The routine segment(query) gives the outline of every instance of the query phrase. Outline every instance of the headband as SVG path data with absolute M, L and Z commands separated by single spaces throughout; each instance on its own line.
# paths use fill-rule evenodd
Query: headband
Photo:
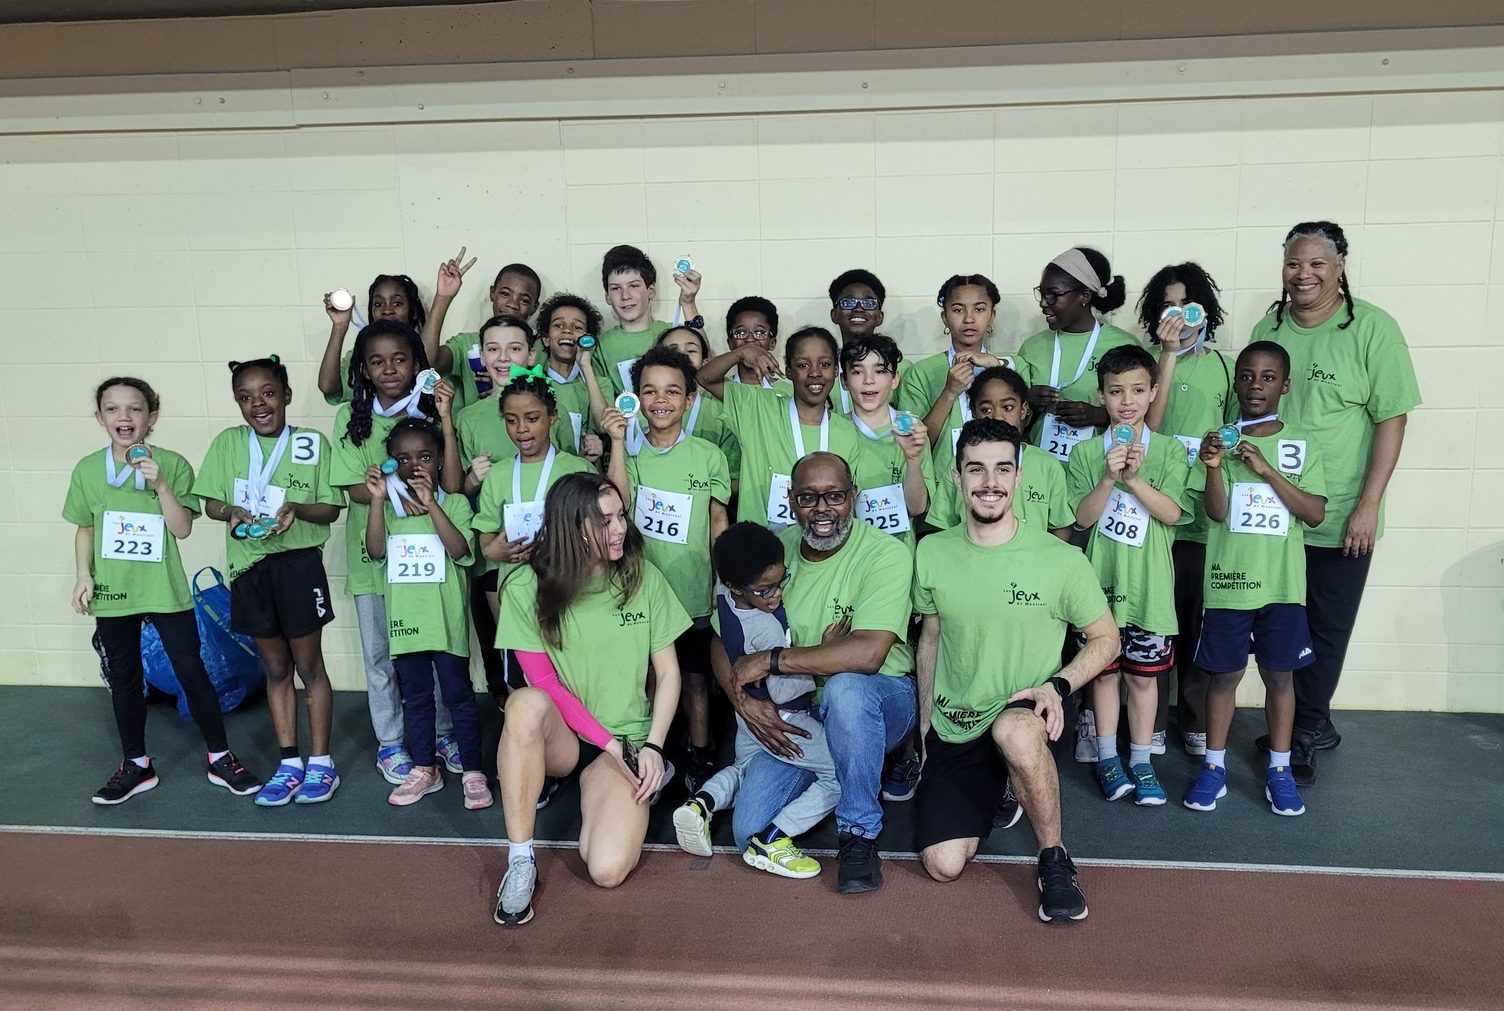
M 1105 297 L 1108 293 L 1106 288 L 1087 258 L 1079 248 L 1073 247 L 1050 261 L 1051 265 L 1057 267 L 1080 282 L 1089 290 L 1099 297 Z

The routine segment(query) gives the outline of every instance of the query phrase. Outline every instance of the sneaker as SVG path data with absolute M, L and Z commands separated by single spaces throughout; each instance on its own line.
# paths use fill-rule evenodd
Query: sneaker
M 895 762 L 887 777 L 882 781 L 881 792 L 881 799 L 892 802 L 904 802 L 913 798 L 917 789 L 921 773 L 921 763 L 917 753 L 910 752 Z
M 389 793 L 388 802 L 393 806 L 408 806 L 428 795 L 442 790 L 444 784 L 443 775 L 437 768 L 431 769 L 419 766 L 414 766 L 402 783 Z
M 1296 733 L 1309 735 L 1311 750 L 1335 750 L 1342 743 L 1342 737 L 1330 720 L 1322 720 L 1314 731 L 1303 731 L 1297 728 Z M 1257 737 L 1255 742 L 1256 748 L 1261 752 L 1267 753 L 1270 749 L 1268 734 Z
M 878 852 L 876 840 L 857 834 L 843 831 L 838 834 L 838 892 L 845 894 L 873 891 L 882 886 L 881 858 Z
M 688 750 L 685 772 L 686 788 L 691 795 L 701 789 L 706 781 L 713 777 L 719 768 L 715 750 L 712 746 L 698 747 L 691 745 Z
M 154 789 L 159 783 L 154 767 L 148 758 L 147 767 L 142 768 L 133 761 L 128 759 L 123 761 L 104 786 L 93 795 L 92 802 L 97 805 L 111 806 L 122 803 L 135 795 Z
M 1079 884 L 1074 864 L 1063 847 L 1053 847 L 1041 852 L 1038 859 L 1038 886 L 1041 898 L 1038 914 L 1040 920 L 1047 923 L 1064 923 L 1083 920 L 1088 916 L 1087 904 Z
M 283 763 L 278 765 L 273 775 L 255 795 L 254 802 L 257 806 L 272 807 L 284 806 L 292 801 L 304 782 L 304 770 L 297 766 Z
M 1151 740 L 1151 754 L 1155 756 L 1161 756 L 1167 754 L 1166 732 L 1162 730 L 1153 732 Z
M 303 784 L 295 799 L 295 803 L 302 805 L 325 802 L 330 799 L 340 785 L 340 780 L 333 766 L 318 764 L 311 764 L 307 768 Z
M 1006 830 L 1014 826 L 1021 818 L 1022 812 L 1010 782 L 1005 787 L 1003 798 L 995 812 L 993 822 L 994 828 Z
M 696 856 L 709 857 L 713 854 L 711 839 L 711 814 L 705 808 L 702 802 L 693 797 L 675 810 L 672 819 L 678 843 L 681 849 Z
M 490 790 L 484 773 L 479 771 L 462 772 L 462 789 L 464 800 L 464 805 L 467 810 L 483 810 L 493 805 L 494 798 Z
M 1167 800 L 1166 794 L 1159 782 L 1150 763 L 1142 763 L 1131 767 L 1130 772 L 1134 782 L 1135 802 L 1136 806 L 1163 806 Z
M 377 753 L 376 762 L 377 769 L 388 782 L 394 785 L 401 785 L 412 770 L 414 764 L 411 756 L 404 746 L 394 745 L 380 748 Z
M 554 794 L 558 791 L 560 784 L 558 779 L 546 776 L 543 786 L 536 804 L 536 809 L 541 810 L 548 806 Z
M 509 862 L 508 868 L 498 889 L 493 918 L 496 923 L 506 926 L 520 926 L 530 921 L 534 914 L 532 899 L 537 879 L 536 863 L 530 858 L 519 857 Z
M 767 844 L 754 836 L 743 854 L 743 861 L 750 866 L 780 876 L 798 879 L 812 878 L 820 873 L 821 865 L 798 848 L 788 836 L 782 834 Z
M 1198 811 L 1213 811 L 1216 807 L 1216 802 L 1227 795 L 1226 783 L 1227 773 L 1225 767 L 1204 763 L 1195 782 L 1186 794 L 1183 803 L 1186 808 Z
M 1076 731 L 1077 735 L 1075 751 L 1075 761 L 1085 764 L 1096 763 L 1098 759 L 1098 751 L 1096 741 L 1096 726 L 1093 711 L 1082 709 L 1079 713 Z
M 1266 782 L 1266 797 L 1274 814 L 1285 816 L 1299 816 L 1305 812 L 1305 807 L 1298 791 L 1295 778 L 1290 771 L 1284 767 L 1275 767 L 1268 770 Z
M 1114 801 L 1133 791 L 1135 786 L 1126 773 L 1120 756 L 1113 756 L 1099 761 L 1096 776 L 1104 796 L 1109 801 Z
M 207 765 L 207 778 L 210 783 L 224 788 L 238 796 L 245 796 L 257 792 L 262 785 L 261 780 L 246 770 L 233 752 L 228 752 L 218 760 Z
M 453 735 L 446 735 L 437 739 L 435 746 L 435 754 L 437 759 L 441 761 L 447 771 L 455 775 L 462 775 L 464 770 L 457 741 Z
M 1187 731 L 1182 734 L 1182 738 L 1184 749 L 1188 755 L 1195 757 L 1204 757 L 1207 749 L 1207 736 L 1205 732 L 1197 732 Z

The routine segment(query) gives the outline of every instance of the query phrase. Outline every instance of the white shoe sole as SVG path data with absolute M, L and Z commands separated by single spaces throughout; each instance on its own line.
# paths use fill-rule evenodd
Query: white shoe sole
M 1135 806 L 1152 807 L 1164 806 L 1167 802 L 1167 797 L 1144 798 L 1141 796 L 1135 796 Z
M 818 868 L 812 872 L 806 873 L 796 872 L 784 867 L 761 855 L 749 852 L 743 852 L 743 860 L 748 866 L 771 873 L 777 876 L 794 879 L 808 879 L 817 876 L 820 872 Z
M 377 770 L 387 782 L 394 786 L 400 785 L 404 781 L 405 776 L 395 774 L 387 771 L 378 760 L 375 764 Z
M 242 790 L 236 790 L 226 781 L 211 772 L 206 774 L 208 780 L 212 785 L 223 788 L 232 794 L 238 796 L 248 796 L 253 795 L 258 792 L 263 784 L 259 784 Z
M 1306 809 L 1303 804 L 1299 809 L 1293 811 L 1280 809 L 1274 806 L 1270 791 L 1266 788 L 1265 794 L 1267 800 L 1270 804 L 1270 809 L 1274 814 L 1285 817 L 1296 817 L 1304 814 Z
M 94 804 L 102 806 L 113 806 L 123 803 L 133 797 L 153 789 L 158 785 L 159 779 L 154 776 L 149 780 L 143 781 L 126 794 L 117 800 L 107 800 L 95 795 L 91 799 Z
M 389 795 L 388 801 L 391 806 L 408 806 L 431 794 L 441 791 L 444 787 L 444 781 L 439 777 L 436 781 L 423 791 L 410 799 L 405 796 L 397 799 L 394 795 Z
M 337 774 L 329 790 L 320 797 L 315 797 L 311 795 L 306 795 L 301 792 L 301 788 L 294 798 L 294 803 L 303 805 L 323 803 L 329 801 L 337 791 L 341 783 L 340 779 Z
M 678 844 L 685 852 L 702 857 L 709 857 L 714 855 L 709 832 L 698 814 L 686 805 L 675 810 L 672 821 L 675 829 Z

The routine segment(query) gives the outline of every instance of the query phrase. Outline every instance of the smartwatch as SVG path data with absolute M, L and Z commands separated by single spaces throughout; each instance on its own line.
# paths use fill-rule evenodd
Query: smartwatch
M 1073 690 L 1068 680 L 1058 675 L 1048 678 L 1047 683 L 1054 687 L 1062 700 L 1068 698 Z

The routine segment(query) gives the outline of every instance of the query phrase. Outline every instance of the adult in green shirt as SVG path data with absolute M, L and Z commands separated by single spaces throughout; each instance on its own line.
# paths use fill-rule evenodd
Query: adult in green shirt
M 538 877 L 532 850 L 536 807 L 545 776 L 563 777 L 579 769 L 581 816 L 579 853 L 593 882 L 608 889 L 622 883 L 638 863 L 647 828 L 649 803 L 674 773 L 663 757 L 663 747 L 677 706 L 680 678 L 674 642 L 690 625 L 689 617 L 660 571 L 643 557 L 641 537 L 630 521 L 618 490 L 606 478 L 591 474 L 569 474 L 548 490 L 544 523 L 528 561 L 503 580 L 497 646 L 515 651 L 529 683 L 509 696 L 497 755 L 509 851 L 507 869 L 498 891 L 493 919 L 504 925 L 521 925 L 533 916 L 532 895 Z
M 1131 334 L 1099 319 L 1097 314 L 1110 312 L 1124 305 L 1126 294 L 1124 278 L 1112 275 L 1109 260 L 1099 251 L 1085 247 L 1072 247 L 1051 261 L 1042 272 L 1040 285 L 1033 289 L 1048 328 L 1025 339 L 1017 353 L 1024 367 L 1017 369 L 1031 384 L 1031 401 L 1037 420 L 1030 439 L 1064 463 L 1074 445 L 1096 435 L 1109 422 L 1096 388 L 1095 369 L 1102 355 L 1113 347 L 1138 344 Z
M 789 582 L 782 597 L 794 646 L 746 654 L 730 668 L 722 649 L 711 649 L 718 678 L 737 712 L 768 751 L 756 755 L 747 766 L 733 817 L 733 833 L 740 847 L 768 824 L 789 799 L 813 783 L 814 773 L 785 763 L 773 756 L 797 754 L 797 731 L 781 719 L 773 703 L 748 697 L 743 687 L 772 674 L 807 674 L 823 682 L 815 713 L 824 726 L 842 795 L 835 810 L 839 844 L 838 889 L 842 892 L 865 892 L 882 886 L 882 874 L 876 843 L 884 821 L 878 795 L 885 755 L 905 741 L 914 729 L 918 708 L 907 636 L 910 620 L 909 590 L 913 567 L 912 553 L 899 541 L 856 519 L 857 488 L 848 462 L 831 452 L 806 455 L 793 469 L 790 501 L 797 523 L 783 533 Z
M 1352 294 L 1344 265 L 1349 246 L 1342 229 L 1332 222 L 1304 222 L 1293 227 L 1285 238 L 1281 299 L 1253 329 L 1250 340 L 1271 340 L 1285 347 L 1291 358 L 1291 392 L 1282 406 L 1284 418 L 1313 433 L 1325 452 L 1327 500 L 1323 524 L 1306 533 L 1307 613 L 1316 660 L 1297 680 L 1296 732 L 1292 768 L 1298 782 L 1314 777 L 1314 751 L 1336 748 L 1342 739 L 1331 722 L 1330 704 L 1338 683 L 1376 544 L 1383 532 L 1383 497 L 1402 448 L 1408 412 L 1420 404 L 1420 392 L 1404 335 L 1391 315 Z
M 1074 692 L 1110 663 L 1118 651 L 1118 629 L 1090 565 L 1082 554 L 1039 526 L 1022 523 L 1014 509 L 1022 447 L 1018 429 L 990 418 L 967 422 L 958 441 L 957 469 L 951 473 L 966 507 L 965 523 L 920 541 L 916 554 L 913 608 L 924 617 L 918 647 L 920 727 L 926 761 L 916 800 L 917 842 L 926 871 L 939 882 L 956 880 L 991 830 L 1010 783 L 1019 808 L 1028 815 L 1040 848 L 1038 860 L 1039 918 L 1049 923 L 1086 919 L 1087 906 L 1062 839 L 1056 750 L 1064 752 Z M 1066 634 L 1073 627 L 1085 635 L 1084 645 L 1063 670 L 1059 662 Z

